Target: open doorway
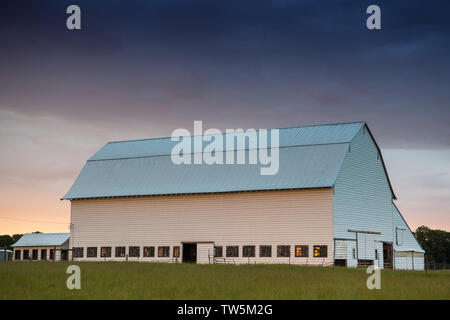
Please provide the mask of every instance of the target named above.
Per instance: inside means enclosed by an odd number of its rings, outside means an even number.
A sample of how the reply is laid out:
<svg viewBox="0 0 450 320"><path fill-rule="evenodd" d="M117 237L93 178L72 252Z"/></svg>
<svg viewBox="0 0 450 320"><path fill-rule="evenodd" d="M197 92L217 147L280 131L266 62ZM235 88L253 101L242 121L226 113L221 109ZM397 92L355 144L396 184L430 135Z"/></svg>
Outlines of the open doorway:
<svg viewBox="0 0 450 320"><path fill-rule="evenodd" d="M67 261L68 259L68 250L61 250L61 261Z"/></svg>
<svg viewBox="0 0 450 320"><path fill-rule="evenodd" d="M383 260L384 268L387 269L393 269L393 247L392 243L383 243Z"/></svg>
<svg viewBox="0 0 450 320"><path fill-rule="evenodd" d="M197 244L195 243L183 243L183 252L182 254L184 263L196 263L197 259Z"/></svg>

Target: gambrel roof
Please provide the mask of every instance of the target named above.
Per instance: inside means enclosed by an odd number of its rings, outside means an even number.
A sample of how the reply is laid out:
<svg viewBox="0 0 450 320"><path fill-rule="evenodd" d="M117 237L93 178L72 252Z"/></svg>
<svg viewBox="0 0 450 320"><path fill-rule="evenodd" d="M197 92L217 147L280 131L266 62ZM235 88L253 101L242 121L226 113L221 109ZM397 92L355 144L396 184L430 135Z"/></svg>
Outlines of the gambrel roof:
<svg viewBox="0 0 450 320"><path fill-rule="evenodd" d="M274 175L260 175L261 164L212 164L175 165L171 159L171 151L176 142L171 141L170 137L127 141L109 142L88 160L74 183L63 199L72 199L179 194L250 191L333 187L339 172L350 143L356 134L365 126L365 122L348 123L295 127L279 129L279 172ZM248 150L248 145L238 146L232 150ZM228 150L226 145L224 151Z"/></svg>

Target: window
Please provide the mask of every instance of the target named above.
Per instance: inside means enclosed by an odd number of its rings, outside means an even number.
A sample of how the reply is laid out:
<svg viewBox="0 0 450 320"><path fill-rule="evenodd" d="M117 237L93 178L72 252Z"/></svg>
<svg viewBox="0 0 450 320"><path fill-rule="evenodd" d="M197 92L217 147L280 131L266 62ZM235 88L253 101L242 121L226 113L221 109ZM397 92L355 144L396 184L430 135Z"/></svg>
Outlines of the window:
<svg viewBox="0 0 450 320"><path fill-rule="evenodd" d="M100 253L101 257L111 257L111 247L101 247L101 251Z"/></svg>
<svg viewBox="0 0 450 320"><path fill-rule="evenodd" d="M356 259L356 250L354 247L352 250L352 255L353 259Z"/></svg>
<svg viewBox="0 0 450 320"><path fill-rule="evenodd" d="M20 260L21 258L21 252L20 250L16 250L14 251L15 257L14 259L16 260Z"/></svg>
<svg viewBox="0 0 450 320"><path fill-rule="evenodd" d="M178 246L174 246L173 249L173 257L180 257L180 247Z"/></svg>
<svg viewBox="0 0 450 320"><path fill-rule="evenodd" d="M125 247L115 247L115 257L125 257Z"/></svg>
<svg viewBox="0 0 450 320"><path fill-rule="evenodd" d="M140 247L136 246L130 246L129 249L129 257L140 257Z"/></svg>
<svg viewBox="0 0 450 320"><path fill-rule="evenodd" d="M155 255L155 247L144 247L143 254L144 257L154 257Z"/></svg>
<svg viewBox="0 0 450 320"><path fill-rule="evenodd" d="M238 257L239 255L239 247L237 246L227 246L226 249L226 256L229 257Z"/></svg>
<svg viewBox="0 0 450 320"><path fill-rule="evenodd" d="M23 260L28 260L29 258L29 250L27 249L25 250L23 250Z"/></svg>
<svg viewBox="0 0 450 320"><path fill-rule="evenodd" d="M243 246L243 257L255 257L255 246Z"/></svg>
<svg viewBox="0 0 450 320"><path fill-rule="evenodd" d="M41 249L41 260L46 260L47 258L47 249Z"/></svg>
<svg viewBox="0 0 450 320"><path fill-rule="evenodd" d="M299 246L295 246L295 257L308 257L309 255L308 249L309 249L307 245L297 245Z"/></svg>
<svg viewBox="0 0 450 320"><path fill-rule="evenodd" d="M38 249L33 249L32 252L32 258L33 260L37 260L38 258Z"/></svg>
<svg viewBox="0 0 450 320"><path fill-rule="evenodd" d="M268 245L261 245L260 247L260 251L259 256L262 257L270 257L272 256L272 252L271 250L272 246Z"/></svg>
<svg viewBox="0 0 450 320"><path fill-rule="evenodd" d="M54 256L54 249L50 249L49 254L49 259L52 260L53 260Z"/></svg>
<svg viewBox="0 0 450 320"><path fill-rule="evenodd" d="M378 249L375 249L375 260L378 260Z"/></svg>
<svg viewBox="0 0 450 320"><path fill-rule="evenodd" d="M396 231L396 239L397 245L403 245L404 233L405 230L401 228L398 228L397 226Z"/></svg>
<svg viewBox="0 0 450 320"><path fill-rule="evenodd" d="M170 247L168 246L160 246L162 247L158 247L158 257L169 257L170 249Z"/></svg>
<svg viewBox="0 0 450 320"><path fill-rule="evenodd" d="M88 247L87 250L87 257L91 258L95 257L96 259L97 255L97 247Z"/></svg>
<svg viewBox="0 0 450 320"><path fill-rule="evenodd" d="M217 257L223 257L223 247L221 246L215 246L214 249L214 256Z"/></svg>
<svg viewBox="0 0 450 320"><path fill-rule="evenodd" d="M82 247L75 247L71 250L73 251L72 254L73 258L82 258L84 255L84 248ZM52 258L53 260L53 255L52 248L51 253Z"/></svg>
<svg viewBox="0 0 450 320"><path fill-rule="evenodd" d="M277 246L277 257L290 257L290 246L286 245L279 245L281 246Z"/></svg>
<svg viewBox="0 0 450 320"><path fill-rule="evenodd" d="M314 251L314 257L327 257L327 246L314 245L313 249Z"/></svg>

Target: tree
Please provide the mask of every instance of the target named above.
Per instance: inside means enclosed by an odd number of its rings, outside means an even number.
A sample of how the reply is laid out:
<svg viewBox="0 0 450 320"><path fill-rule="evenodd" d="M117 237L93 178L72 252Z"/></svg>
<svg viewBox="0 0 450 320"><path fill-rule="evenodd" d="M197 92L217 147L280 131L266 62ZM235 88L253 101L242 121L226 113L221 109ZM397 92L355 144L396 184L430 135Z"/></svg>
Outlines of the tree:
<svg viewBox="0 0 450 320"><path fill-rule="evenodd" d="M13 236L5 235L0 235L0 249L3 249L6 245L7 249L11 249L11 245L18 241L22 236L22 234L14 234Z"/></svg>
<svg viewBox="0 0 450 320"><path fill-rule="evenodd" d="M426 226L421 226L416 229L415 236L418 241L422 247L426 252L429 264L437 264L450 263L450 232L445 231L441 230L433 230Z"/></svg>

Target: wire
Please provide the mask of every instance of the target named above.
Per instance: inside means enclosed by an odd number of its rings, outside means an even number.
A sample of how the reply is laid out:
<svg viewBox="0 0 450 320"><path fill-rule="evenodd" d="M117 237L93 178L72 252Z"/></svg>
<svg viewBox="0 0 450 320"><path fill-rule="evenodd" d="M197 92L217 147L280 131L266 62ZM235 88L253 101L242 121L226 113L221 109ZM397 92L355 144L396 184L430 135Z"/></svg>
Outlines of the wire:
<svg viewBox="0 0 450 320"><path fill-rule="evenodd" d="M68 224L68 222L56 222L48 221L36 220L22 219L12 218L8 217L0 216L0 219L13 220L17 221L30 222L44 223L59 224Z"/></svg>

